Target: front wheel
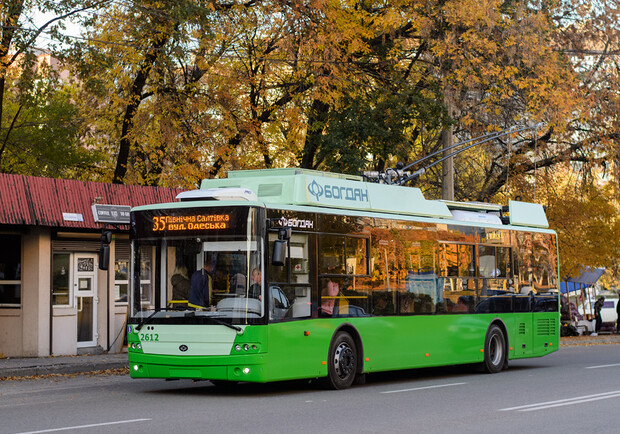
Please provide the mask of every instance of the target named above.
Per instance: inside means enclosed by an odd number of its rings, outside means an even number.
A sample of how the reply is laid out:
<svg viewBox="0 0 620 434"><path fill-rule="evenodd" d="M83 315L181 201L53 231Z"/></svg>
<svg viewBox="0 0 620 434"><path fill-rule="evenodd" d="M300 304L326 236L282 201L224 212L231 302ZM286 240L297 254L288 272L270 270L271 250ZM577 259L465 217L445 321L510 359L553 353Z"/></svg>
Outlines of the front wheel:
<svg viewBox="0 0 620 434"><path fill-rule="evenodd" d="M236 386L238 383L237 381L219 380L209 380L214 386L220 389L230 389Z"/></svg>
<svg viewBox="0 0 620 434"><path fill-rule="evenodd" d="M486 336L484 350L484 359L483 366L485 371L489 373L496 373L501 371L505 366L507 360L506 347L506 340L503 332L498 326L492 325L489 329Z"/></svg>
<svg viewBox="0 0 620 434"><path fill-rule="evenodd" d="M345 332L338 332L332 342L329 349L328 368L328 373L327 382L329 387L333 389L345 389L350 387L355 379L356 375L357 361L357 351L355 343L351 336Z"/></svg>

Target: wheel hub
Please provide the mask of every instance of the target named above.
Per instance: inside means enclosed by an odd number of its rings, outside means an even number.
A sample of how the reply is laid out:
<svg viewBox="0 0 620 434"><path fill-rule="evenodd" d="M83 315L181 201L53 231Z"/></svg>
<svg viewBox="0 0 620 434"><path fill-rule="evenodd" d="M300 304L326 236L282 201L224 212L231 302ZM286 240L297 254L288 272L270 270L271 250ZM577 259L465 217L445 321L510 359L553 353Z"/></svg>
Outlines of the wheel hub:
<svg viewBox="0 0 620 434"><path fill-rule="evenodd" d="M345 343L341 343L336 349L334 357L334 365L336 373L341 379L345 378L353 372L355 368L355 358L352 349Z"/></svg>
<svg viewBox="0 0 620 434"><path fill-rule="evenodd" d="M489 345L489 358L494 365L498 365L500 363L503 353L503 349L498 337L495 334L491 339Z"/></svg>

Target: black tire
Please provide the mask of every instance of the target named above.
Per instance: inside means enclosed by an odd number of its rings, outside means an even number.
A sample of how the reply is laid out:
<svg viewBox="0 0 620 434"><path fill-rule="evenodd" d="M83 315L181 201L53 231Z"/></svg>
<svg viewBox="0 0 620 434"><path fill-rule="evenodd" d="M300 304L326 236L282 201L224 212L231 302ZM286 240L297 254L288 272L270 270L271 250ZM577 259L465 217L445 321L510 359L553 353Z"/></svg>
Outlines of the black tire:
<svg viewBox="0 0 620 434"><path fill-rule="evenodd" d="M486 336L484 350L484 358L483 367L486 372L491 373L497 373L506 367L507 363L506 338L503 332L497 325L492 325L489 329Z"/></svg>
<svg viewBox="0 0 620 434"><path fill-rule="evenodd" d="M345 332L338 332L333 339L329 349L328 360L328 369L327 386L332 389L346 389L350 387L355 379L357 367L357 351L355 343L351 336Z"/></svg>
<svg viewBox="0 0 620 434"><path fill-rule="evenodd" d="M238 383L237 381L219 380L209 380L214 386L220 389L230 389L236 386Z"/></svg>

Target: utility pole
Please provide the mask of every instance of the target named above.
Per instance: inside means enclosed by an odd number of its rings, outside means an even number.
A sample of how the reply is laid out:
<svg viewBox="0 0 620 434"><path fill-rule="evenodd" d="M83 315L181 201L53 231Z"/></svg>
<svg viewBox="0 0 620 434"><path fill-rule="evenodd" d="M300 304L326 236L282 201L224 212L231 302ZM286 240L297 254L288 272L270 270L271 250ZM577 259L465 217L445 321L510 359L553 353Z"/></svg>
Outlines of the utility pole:
<svg viewBox="0 0 620 434"><path fill-rule="evenodd" d="M447 200L454 200L454 170L453 157L449 156L442 164L442 199ZM442 147L444 150L443 156L446 157L450 154L450 150L453 146L453 129L451 125L447 125L443 130L441 134L441 139ZM451 91L445 85L444 101L450 118L453 118L454 114L454 107L451 95Z"/></svg>
<svg viewBox="0 0 620 434"><path fill-rule="evenodd" d="M448 157L442 164L442 199L447 200L454 200L454 172L453 157ZM441 136L442 148L445 150L443 156L449 155L450 151L448 150L453 144L452 126L446 128L442 131Z"/></svg>

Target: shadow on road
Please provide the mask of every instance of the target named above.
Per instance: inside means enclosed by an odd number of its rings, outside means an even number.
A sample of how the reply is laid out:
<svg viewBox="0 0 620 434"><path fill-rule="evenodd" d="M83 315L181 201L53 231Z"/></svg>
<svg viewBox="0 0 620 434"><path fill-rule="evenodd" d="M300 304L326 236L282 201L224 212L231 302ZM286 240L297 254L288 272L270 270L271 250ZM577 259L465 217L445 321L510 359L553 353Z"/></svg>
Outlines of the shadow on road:
<svg viewBox="0 0 620 434"><path fill-rule="evenodd" d="M275 395L305 393L313 391L324 392L328 390L323 384L322 379L302 380L283 381L268 383L221 382L182 380L167 381L160 380L166 384L165 388L155 389L145 392L158 394L192 396L214 396L265 397ZM392 385L396 383L408 382L407 387L415 387L415 381L443 380L456 381L455 378L473 375L489 375L481 371L479 365L456 365L448 366L392 371L366 374L366 381L365 385L352 386L353 390L371 386ZM528 364L511 364L509 370L495 375L505 375L511 372L526 371L545 367L530 363ZM333 393L341 393L341 391L333 391Z"/></svg>

